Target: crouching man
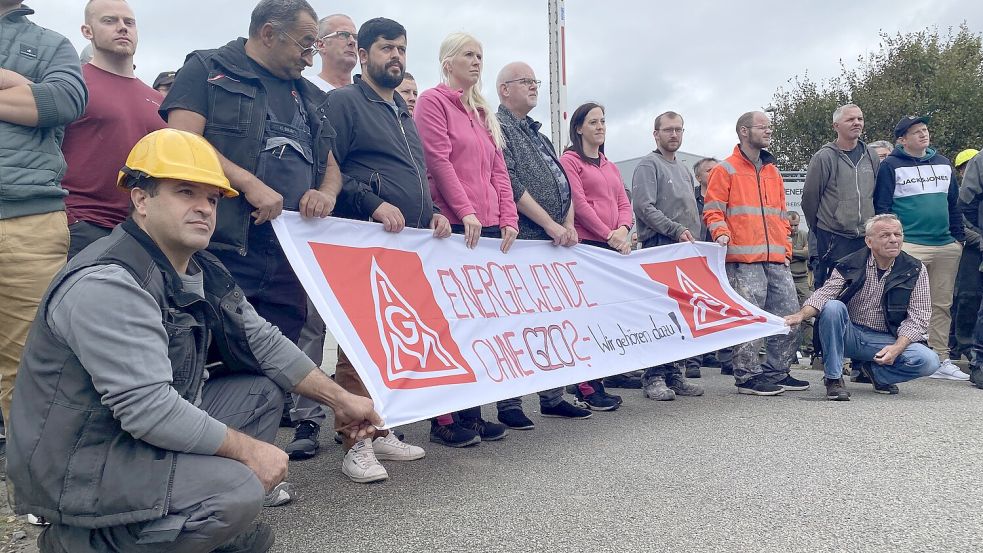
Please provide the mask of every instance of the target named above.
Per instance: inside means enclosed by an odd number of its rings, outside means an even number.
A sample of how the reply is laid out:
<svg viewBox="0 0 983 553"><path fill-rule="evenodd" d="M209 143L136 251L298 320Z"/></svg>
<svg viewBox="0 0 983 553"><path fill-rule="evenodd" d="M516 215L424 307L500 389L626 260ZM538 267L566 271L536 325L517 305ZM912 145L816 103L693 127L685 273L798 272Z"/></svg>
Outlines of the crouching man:
<svg viewBox="0 0 983 553"><path fill-rule="evenodd" d="M277 502L287 470L288 455L273 445L285 391L293 391L334 408L336 427L356 438L365 437L380 420L369 399L352 395L339 388L273 326L257 315L225 268L205 251L214 229L220 197L238 195L224 175L214 149L200 136L170 128L148 134L133 147L117 182L130 191L131 215L109 235L81 251L54 279L42 301L25 347L13 403L8 440L8 480L13 483L16 512L38 514L51 523L39 538L41 552L267 552L274 540L269 525L253 522L264 503Z"/></svg>
<svg viewBox="0 0 983 553"><path fill-rule="evenodd" d="M824 381L828 400L849 401L850 394L845 388L842 377L842 360L846 357L865 362L859 367L870 380L878 393L898 394L897 383L933 374L939 367L938 357L925 345L931 314L931 302L927 270L921 262L900 250L904 239L901 222L892 214L881 214L870 218L865 225L865 248L838 260L831 275L824 285L812 294L799 312L785 317L786 324L793 327L818 314L818 321L814 327L826 360Z"/></svg>

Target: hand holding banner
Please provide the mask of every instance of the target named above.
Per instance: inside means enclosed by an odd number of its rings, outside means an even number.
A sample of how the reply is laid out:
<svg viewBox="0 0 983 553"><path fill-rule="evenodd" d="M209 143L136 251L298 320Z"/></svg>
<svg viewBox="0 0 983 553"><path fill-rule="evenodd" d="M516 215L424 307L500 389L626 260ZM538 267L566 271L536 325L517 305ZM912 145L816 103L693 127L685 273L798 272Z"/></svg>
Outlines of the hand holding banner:
<svg viewBox="0 0 983 553"><path fill-rule="evenodd" d="M475 249L466 249L462 235L436 240L431 231L406 228L401 233L387 233L379 224L339 219L306 219L287 211L272 222L285 253L323 319L355 367L388 428L477 405L678 360L766 336L789 332L782 319L746 303L729 285L724 274L724 248L708 243L687 243L637 251L628 256L585 245L564 248L538 241L517 241L506 255L499 250L499 240L483 238Z"/></svg>

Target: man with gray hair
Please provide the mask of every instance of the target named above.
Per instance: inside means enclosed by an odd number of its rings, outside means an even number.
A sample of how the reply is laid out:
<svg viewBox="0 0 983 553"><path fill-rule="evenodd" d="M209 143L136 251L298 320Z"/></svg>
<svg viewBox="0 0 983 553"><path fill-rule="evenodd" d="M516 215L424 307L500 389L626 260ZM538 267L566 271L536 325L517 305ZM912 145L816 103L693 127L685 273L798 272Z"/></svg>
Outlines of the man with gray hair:
<svg viewBox="0 0 983 553"><path fill-rule="evenodd" d="M940 365L938 357L926 344L931 308L928 272L923 263L901 250L904 236L901 222L894 214L882 214L870 218L865 225L865 247L837 261L826 283L812 294L800 311L785 318L786 324L795 327L807 319L818 316L815 329L820 345L826 353L824 381L828 400L845 401L851 397L842 380L843 358L847 356L865 362L859 365L878 393L898 394L897 383L933 374Z"/></svg>
<svg viewBox="0 0 983 553"><path fill-rule="evenodd" d="M352 84L352 71L358 61L357 48L357 33L355 24L349 16L342 14L333 14L321 19L318 24L318 31L319 43L317 51L321 61L321 71L310 80L326 92Z"/></svg>
<svg viewBox="0 0 983 553"><path fill-rule="evenodd" d="M879 160L882 161L894 150L894 146L889 142L885 140L879 140L869 143L868 145L877 155Z"/></svg>
<svg viewBox="0 0 983 553"><path fill-rule="evenodd" d="M877 153L860 139L864 129L864 116L860 108L852 103L837 107L833 114L832 125L837 138L821 148L811 157L804 185L801 205L810 230L816 236L818 261L814 274L815 288L822 287L832 268L840 258L865 247L863 223L874 214L873 193L880 160Z"/></svg>
<svg viewBox="0 0 983 553"><path fill-rule="evenodd" d="M569 182L550 140L539 131L541 124L528 116L538 103L539 81L530 65L522 62L512 62L502 68L497 79L497 89L500 101L498 116L506 142L503 153L519 215L519 239L538 240L550 240L556 246L571 247L579 242L573 222L574 215ZM562 387L539 392L540 411L543 416L576 419L591 418L590 410L575 406L564 400ZM521 397L498 401L498 420L510 428L530 431L535 425L522 411Z"/></svg>

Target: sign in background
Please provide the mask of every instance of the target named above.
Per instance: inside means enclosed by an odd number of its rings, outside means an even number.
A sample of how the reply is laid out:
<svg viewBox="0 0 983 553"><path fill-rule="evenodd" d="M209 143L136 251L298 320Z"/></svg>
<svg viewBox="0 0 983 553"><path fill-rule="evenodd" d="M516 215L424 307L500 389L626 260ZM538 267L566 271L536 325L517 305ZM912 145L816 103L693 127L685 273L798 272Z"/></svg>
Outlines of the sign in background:
<svg viewBox="0 0 983 553"><path fill-rule="evenodd" d="M386 233L379 224L339 219L304 219L294 212L285 212L272 222L284 251L330 331L351 360L389 428L481 404L678 360L788 330L781 319L749 305L731 289L724 275L723 248L710 243L684 244L634 251L629 257L591 246L555 247L547 242L517 241L506 255L499 251L500 241L483 237L476 249L467 250L460 235L436 240L428 230L406 229L398 234Z"/></svg>

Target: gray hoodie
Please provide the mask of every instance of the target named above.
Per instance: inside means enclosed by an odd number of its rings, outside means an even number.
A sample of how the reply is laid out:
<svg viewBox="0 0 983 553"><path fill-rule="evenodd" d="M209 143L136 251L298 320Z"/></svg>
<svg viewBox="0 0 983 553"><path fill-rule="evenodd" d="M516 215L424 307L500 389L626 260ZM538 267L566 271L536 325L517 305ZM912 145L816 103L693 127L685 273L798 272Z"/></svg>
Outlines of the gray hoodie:
<svg viewBox="0 0 983 553"><path fill-rule="evenodd" d="M873 192L880 162L877 154L863 143L864 151L858 164L854 165L851 159L832 141L825 145L813 155L810 161L803 190L801 206L810 229L818 228L834 234L849 238L856 238L864 235L863 223L874 215Z"/></svg>
<svg viewBox="0 0 983 553"><path fill-rule="evenodd" d="M668 161L656 150L643 157L635 169L632 180L632 202L638 230L639 240L645 247L676 243L684 230L689 230L697 240L701 238L701 220L695 197L696 180L689 168L677 160Z"/></svg>

